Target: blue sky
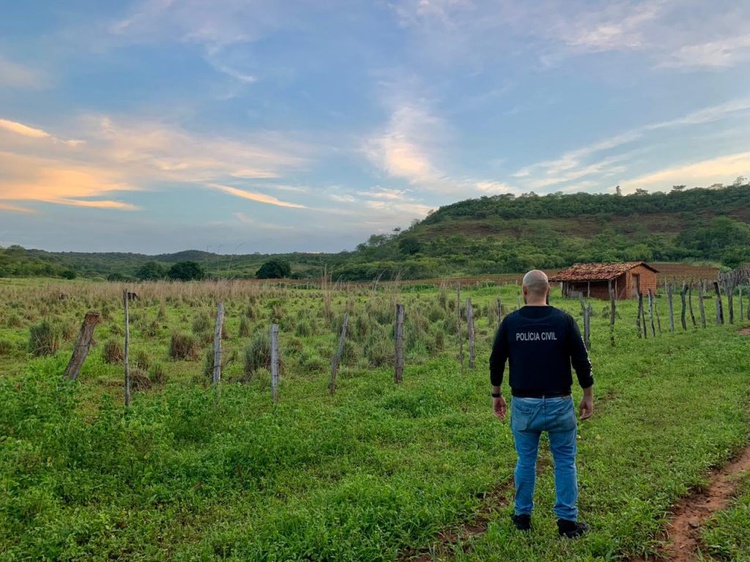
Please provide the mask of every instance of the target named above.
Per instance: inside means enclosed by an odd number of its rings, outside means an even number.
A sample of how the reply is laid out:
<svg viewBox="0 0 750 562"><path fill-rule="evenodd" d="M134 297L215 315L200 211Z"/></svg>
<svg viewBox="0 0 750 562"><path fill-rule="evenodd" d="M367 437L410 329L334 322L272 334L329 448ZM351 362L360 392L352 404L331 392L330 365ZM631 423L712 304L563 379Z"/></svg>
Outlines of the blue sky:
<svg viewBox="0 0 750 562"><path fill-rule="evenodd" d="M578 0L259 0L4 1L0 23L0 247L14 244L57 251L128 251L152 254L192 249L231 253L350 250L374 233L389 233L443 205L469 198L504 193L603 192L671 189L672 185L707 186L750 175L750 3L731 0L582 1Z"/></svg>

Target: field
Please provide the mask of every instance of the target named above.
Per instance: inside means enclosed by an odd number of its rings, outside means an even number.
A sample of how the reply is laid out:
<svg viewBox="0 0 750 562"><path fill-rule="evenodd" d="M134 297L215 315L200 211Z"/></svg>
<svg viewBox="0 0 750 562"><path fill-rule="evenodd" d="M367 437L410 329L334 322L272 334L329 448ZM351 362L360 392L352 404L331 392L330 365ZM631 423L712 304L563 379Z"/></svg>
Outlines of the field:
<svg viewBox="0 0 750 562"><path fill-rule="evenodd" d="M517 307L518 287L484 282L461 287L461 301L471 296L476 324L476 368L469 369L465 320L462 325L464 365L459 364L455 286L381 284L377 287L294 286L236 282L132 285L140 298L130 304L131 363L138 387L129 410L123 407L121 346L123 339L122 285L104 283L17 281L0 287L0 560L418 560L628 560L666 556L664 528L680 500L706 487L712 470L738 456L750 442L750 383L748 322L667 332L665 298L658 299L664 333L644 340L637 336L635 302L618 303L615 346L611 346L606 302L593 301L592 352L595 380L595 417L579 425L580 516L593 526L591 534L571 542L557 538L551 508L554 500L551 457L542 446L533 532L519 535L510 524L514 456L510 427L492 416L487 367L499 296L507 312ZM705 560L750 560L750 476L739 473L731 502L699 525L700 555ZM82 317L88 309L102 313L95 344L77 381L62 379ZM209 384L216 301L226 304L223 380L217 389ZM406 307L406 366L402 384L393 383L393 321L396 302ZM279 323L282 371L278 405L271 398L267 348L270 323ZM328 391L330 367L346 309L350 311L349 332L335 395ZM555 296L551 302L580 317L580 304Z"/></svg>

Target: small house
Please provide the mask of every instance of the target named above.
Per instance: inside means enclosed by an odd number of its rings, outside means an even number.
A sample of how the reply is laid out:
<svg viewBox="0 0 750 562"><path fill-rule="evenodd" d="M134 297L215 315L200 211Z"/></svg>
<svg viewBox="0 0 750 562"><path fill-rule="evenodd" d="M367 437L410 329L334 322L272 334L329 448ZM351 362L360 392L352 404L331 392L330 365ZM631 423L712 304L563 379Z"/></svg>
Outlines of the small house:
<svg viewBox="0 0 750 562"><path fill-rule="evenodd" d="M563 296L575 297L580 295L608 300L610 283L617 300L627 299L637 296L638 290L643 295L648 295L649 288L655 295L657 287L657 270L643 262L610 263L578 263L549 277L550 282L561 282Z"/></svg>

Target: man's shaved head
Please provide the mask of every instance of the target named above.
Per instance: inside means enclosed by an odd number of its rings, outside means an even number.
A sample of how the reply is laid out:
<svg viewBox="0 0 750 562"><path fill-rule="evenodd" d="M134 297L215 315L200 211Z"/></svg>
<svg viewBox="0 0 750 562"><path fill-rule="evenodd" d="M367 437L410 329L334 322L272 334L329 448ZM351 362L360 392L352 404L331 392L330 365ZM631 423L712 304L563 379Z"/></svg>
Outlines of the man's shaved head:
<svg viewBox="0 0 750 562"><path fill-rule="evenodd" d="M549 286L547 275L543 271L537 270L531 270L523 276L522 286L527 289L527 292L535 296L545 296Z"/></svg>

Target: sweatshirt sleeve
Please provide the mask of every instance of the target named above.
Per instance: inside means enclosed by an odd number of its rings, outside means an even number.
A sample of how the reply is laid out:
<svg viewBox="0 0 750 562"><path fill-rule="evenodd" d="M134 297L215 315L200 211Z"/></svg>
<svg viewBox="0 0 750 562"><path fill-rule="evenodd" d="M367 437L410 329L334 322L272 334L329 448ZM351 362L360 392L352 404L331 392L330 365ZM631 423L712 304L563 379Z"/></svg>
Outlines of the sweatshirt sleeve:
<svg viewBox="0 0 750 562"><path fill-rule="evenodd" d="M490 357L490 381L493 386L501 386L505 369L505 365L509 355L509 350L507 340L507 316L501 323L495 338L492 351Z"/></svg>
<svg viewBox="0 0 750 562"><path fill-rule="evenodd" d="M576 373L581 388L588 388L594 384L592 372L592 366L582 337L578 326L575 320L569 315L570 331L570 338L569 342L571 361L573 367Z"/></svg>

